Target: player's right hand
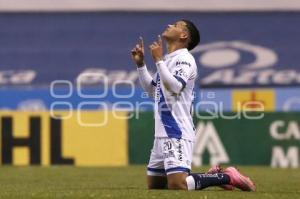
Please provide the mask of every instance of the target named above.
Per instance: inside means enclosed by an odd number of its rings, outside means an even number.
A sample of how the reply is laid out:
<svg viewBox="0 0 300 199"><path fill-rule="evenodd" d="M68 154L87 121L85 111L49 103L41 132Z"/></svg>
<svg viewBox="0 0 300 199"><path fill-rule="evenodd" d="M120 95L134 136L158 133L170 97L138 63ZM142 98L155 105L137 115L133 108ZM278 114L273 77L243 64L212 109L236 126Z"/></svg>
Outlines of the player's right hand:
<svg viewBox="0 0 300 199"><path fill-rule="evenodd" d="M139 68L140 67L141 67L145 65L144 60L144 44L142 36L141 38L140 36L138 44L132 49L131 54L133 60Z"/></svg>

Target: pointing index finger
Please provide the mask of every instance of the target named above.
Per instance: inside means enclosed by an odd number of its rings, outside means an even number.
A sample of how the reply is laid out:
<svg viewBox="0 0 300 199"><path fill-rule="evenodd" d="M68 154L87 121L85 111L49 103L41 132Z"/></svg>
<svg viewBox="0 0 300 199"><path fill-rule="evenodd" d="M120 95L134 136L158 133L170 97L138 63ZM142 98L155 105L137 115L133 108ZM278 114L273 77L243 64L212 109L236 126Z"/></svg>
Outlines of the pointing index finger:
<svg viewBox="0 0 300 199"><path fill-rule="evenodd" d="M158 35L158 42L161 47L162 45L162 39L160 35Z"/></svg>
<svg viewBox="0 0 300 199"><path fill-rule="evenodd" d="M139 39L140 40L139 43L141 48L144 49L144 44L143 37L140 36Z"/></svg>

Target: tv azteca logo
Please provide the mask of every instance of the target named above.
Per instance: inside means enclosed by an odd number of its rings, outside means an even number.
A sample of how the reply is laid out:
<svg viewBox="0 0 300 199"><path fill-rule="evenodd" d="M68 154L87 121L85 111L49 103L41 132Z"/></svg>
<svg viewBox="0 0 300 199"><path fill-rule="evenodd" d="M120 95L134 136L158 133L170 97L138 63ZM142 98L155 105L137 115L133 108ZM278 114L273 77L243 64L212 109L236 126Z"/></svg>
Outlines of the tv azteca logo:
<svg viewBox="0 0 300 199"><path fill-rule="evenodd" d="M200 53L199 61L203 71L200 73L202 85L251 85L255 84L260 85L267 85L274 84L278 85L299 84L300 82L300 73L292 69L279 70L274 68L278 62L278 56L274 50L262 46L250 44L242 41L221 41L204 45L200 45L191 52L197 57Z"/></svg>

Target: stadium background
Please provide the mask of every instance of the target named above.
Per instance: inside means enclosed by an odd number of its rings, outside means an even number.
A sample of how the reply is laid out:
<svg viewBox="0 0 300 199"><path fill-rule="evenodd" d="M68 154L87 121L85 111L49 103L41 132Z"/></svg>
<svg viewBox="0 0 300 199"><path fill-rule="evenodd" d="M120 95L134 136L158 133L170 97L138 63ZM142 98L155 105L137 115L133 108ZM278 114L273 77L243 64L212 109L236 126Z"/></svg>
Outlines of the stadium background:
<svg viewBox="0 0 300 199"><path fill-rule="evenodd" d="M143 92L138 83L135 67L130 58L130 51L137 41L139 36L143 36L147 45L165 29L166 25L182 18L190 19L199 27L202 37L201 44L193 52L199 67L199 77L195 91L196 95L195 108L195 122L198 134L193 159L195 166L213 164L258 165L285 168L289 167L298 168L300 163L299 155L300 125L300 81L299 34L300 4L295 1L289 3L254 1L250 4L245 1L215 1L213 5L208 1L176 1L172 3L155 1L148 2L134 1L73 1L48 1L40 2L32 0L25 3L1 0L0 5L0 110L1 139L0 152L2 165L66 165L89 166L123 166L135 164L146 164L152 144L154 126L152 101ZM153 72L155 68L147 50L146 62ZM245 108L252 112L245 116L240 105L248 104ZM263 104L265 109L258 111L257 103ZM259 119L248 119L249 115L253 117L263 116Z"/></svg>

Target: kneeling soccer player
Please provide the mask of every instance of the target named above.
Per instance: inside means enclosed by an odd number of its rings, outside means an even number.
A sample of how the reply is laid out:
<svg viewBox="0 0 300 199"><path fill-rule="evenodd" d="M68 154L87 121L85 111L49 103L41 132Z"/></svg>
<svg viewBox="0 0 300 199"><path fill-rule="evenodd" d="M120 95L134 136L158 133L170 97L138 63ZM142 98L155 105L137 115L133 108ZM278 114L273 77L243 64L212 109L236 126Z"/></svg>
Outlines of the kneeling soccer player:
<svg viewBox="0 0 300 199"><path fill-rule="evenodd" d="M195 136L195 130L192 118L192 105L194 97L193 91L197 74L197 66L194 58L189 51L198 45L200 38L199 32L194 24L187 20L179 20L174 24L168 25L162 36L158 36L158 40L152 43L149 47L152 57L156 63L157 71L153 77L150 75L144 62L144 45L142 37L131 52L132 58L137 66L140 82L144 90L155 98L155 138L147 170L148 189L164 189L199 190L211 186L220 186L227 190L231 190L236 187L244 191L255 191L255 185L249 178L242 175L238 170L233 167L229 167L224 170L217 166L213 167L206 173L190 173L191 168L193 147ZM163 57L163 40L166 42L167 54Z"/></svg>

